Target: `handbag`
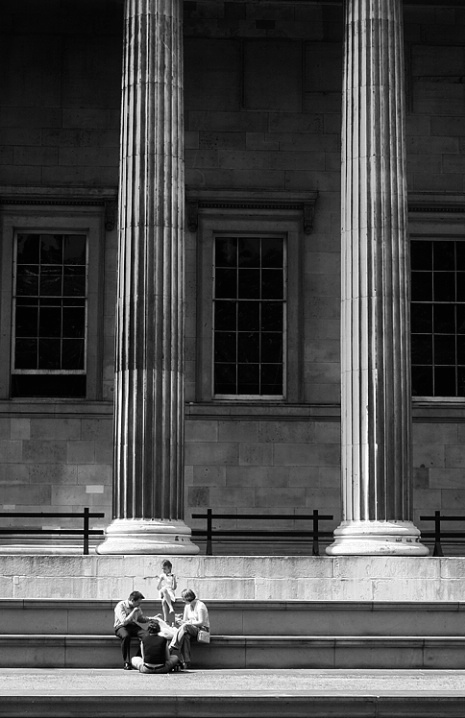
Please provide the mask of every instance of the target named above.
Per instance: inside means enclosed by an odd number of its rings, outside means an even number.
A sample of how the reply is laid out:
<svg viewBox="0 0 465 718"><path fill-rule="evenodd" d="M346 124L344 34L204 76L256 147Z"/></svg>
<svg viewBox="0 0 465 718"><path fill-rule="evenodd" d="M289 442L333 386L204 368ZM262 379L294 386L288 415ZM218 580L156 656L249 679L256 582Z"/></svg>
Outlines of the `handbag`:
<svg viewBox="0 0 465 718"><path fill-rule="evenodd" d="M210 643L210 632L203 629L199 629L197 636L197 641L200 643Z"/></svg>

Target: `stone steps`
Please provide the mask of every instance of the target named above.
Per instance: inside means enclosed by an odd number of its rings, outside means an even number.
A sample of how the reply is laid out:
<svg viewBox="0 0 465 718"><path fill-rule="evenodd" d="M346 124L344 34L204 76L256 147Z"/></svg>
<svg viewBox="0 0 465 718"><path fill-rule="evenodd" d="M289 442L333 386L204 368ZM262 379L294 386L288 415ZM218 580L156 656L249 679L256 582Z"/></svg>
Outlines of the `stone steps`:
<svg viewBox="0 0 465 718"><path fill-rule="evenodd" d="M193 645L193 663L198 668L414 668L465 668L465 603L416 603L265 601L225 601L213 600L207 601L211 616L212 641L209 646ZM121 663L119 643L112 630L114 601L72 599L1 599L0 607L0 667L117 668ZM160 611L160 602L144 601L144 613L153 615Z"/></svg>

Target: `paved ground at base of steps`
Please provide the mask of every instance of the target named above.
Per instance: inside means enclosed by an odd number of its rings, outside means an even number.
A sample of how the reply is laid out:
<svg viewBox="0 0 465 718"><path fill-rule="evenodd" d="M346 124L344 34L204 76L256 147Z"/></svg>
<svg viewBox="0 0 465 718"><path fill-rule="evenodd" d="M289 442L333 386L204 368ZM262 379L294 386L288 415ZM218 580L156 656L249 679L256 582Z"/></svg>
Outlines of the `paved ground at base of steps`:
<svg viewBox="0 0 465 718"><path fill-rule="evenodd" d="M465 670L352 670L348 669L328 670L307 669L200 670L164 675L145 675L120 669L44 669L2 668L0 672L0 696L144 696L169 695L173 697L222 696L233 698L237 696L252 698L262 696L274 697L313 696L352 696L369 697L390 696L443 697L465 698Z"/></svg>

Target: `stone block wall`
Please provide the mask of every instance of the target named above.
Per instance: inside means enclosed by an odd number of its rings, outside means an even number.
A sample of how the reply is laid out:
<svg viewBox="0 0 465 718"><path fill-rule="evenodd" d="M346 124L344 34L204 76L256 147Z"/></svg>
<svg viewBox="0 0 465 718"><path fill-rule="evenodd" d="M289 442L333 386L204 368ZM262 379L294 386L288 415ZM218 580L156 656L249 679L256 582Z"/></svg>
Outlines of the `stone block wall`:
<svg viewBox="0 0 465 718"><path fill-rule="evenodd" d="M62 188L97 189L116 189L118 184L119 139L123 4L119 2L82 0L65 4L51 0L39 3L29 0L5 0L1 8L0 41L0 186L17 188L20 197L20 188L40 188L44 202ZM111 518L112 486L112 418L116 251L116 230L111 230L102 237L101 305L104 315L100 355L98 402L31 401L9 402L2 396L0 403L0 510L9 511L78 512L87 506L93 511L105 513L105 518L92 520L93 528L104 527ZM2 526L81 528L75 519L12 519L2 518Z"/></svg>
<svg viewBox="0 0 465 718"><path fill-rule="evenodd" d="M461 192L465 191L464 178L465 160L464 156L465 142L465 86L463 80L465 64L465 51L463 40L465 29L465 9L456 7L442 8L438 2L438 7L416 7L407 3L404 8L407 76L407 140L408 186L410 191L447 192Z"/></svg>
<svg viewBox="0 0 465 718"><path fill-rule="evenodd" d="M186 184L193 189L252 189L297 192L318 191L312 234L302 235L301 354L300 399L293 405L203 405L197 401L196 380L204 368L197 366L198 319L196 309L199 291L197 234L186 231L186 519L208 507L230 513L247 511L290 514L282 528L295 528L292 515L316 509L340 519L339 465L340 323L340 150L342 70L342 4L230 2L200 0L185 3L185 110ZM117 188L118 176L123 1L119 0L3 0L0 12L0 186L53 188ZM111 512L111 443L116 244L116 231L106 233L104 248L104 335L102 343L101 400L80 405L60 402L19 403L0 402L0 507L59 510L89 506ZM457 193L464 192L465 106L464 9L443 6L405 4L407 95L407 152L409 188L412 192ZM435 405L414 410L414 519L437 508L453 512L465 510L463 480L465 415L460 408Z"/></svg>
<svg viewBox="0 0 465 718"><path fill-rule="evenodd" d="M0 78L0 184L40 187L78 186L83 187L118 187L120 99L122 47L122 4L106 0L97 3L87 0L77 3L58 3L53 0L38 3L31 0L5 0L1 7Z"/></svg>
<svg viewBox="0 0 465 718"><path fill-rule="evenodd" d="M465 426L461 409L456 409L455 413L459 415L455 421L451 419L433 422L419 418L413 423L414 503L414 517L417 525L424 530L433 530L433 523L419 520L421 515L433 516L435 510L440 510L444 516L465 516ZM463 554L463 538L460 546L454 547L450 545L450 540L444 542L443 550L445 555L456 553ZM442 529L449 531L464 531L465 518L464 522L443 524Z"/></svg>
<svg viewBox="0 0 465 718"><path fill-rule="evenodd" d="M196 272L197 236L187 233L186 397L188 401L186 433L186 519L209 508L224 513L281 513L290 517L275 527L285 530L304 527L292 519L292 515L310 513L314 509L334 516L333 525L340 520L339 420L332 410L319 417L301 409L306 404L338 405L340 388L339 337L340 273L340 142L342 74L342 19L341 8L315 5L303 7L296 3L265 5L197 2L185 4L186 180L189 188L224 188L299 191L319 191L312 234L302 238L302 292L299 303L302 314L302 377L299 391L303 405L263 409L246 403L232 416L227 406L203 407L196 406L196 338L198 331L196 312ZM252 528L251 522L215 521L222 528ZM266 529L274 526L271 520L252 527ZM204 521L191 520L192 527L204 527Z"/></svg>
<svg viewBox="0 0 465 718"><path fill-rule="evenodd" d="M340 382L339 355L340 251L340 152L342 69L342 15L339 7L311 6L301 7L297 4L257 6L253 3L245 3L232 10L233 3L186 3L185 34L186 186L193 189L217 188L301 191L319 191L313 231L303 242L303 272L301 310L304 314L302 401L312 403L339 403ZM198 333L195 313L196 281L196 235L187 234L186 399L195 401L195 338Z"/></svg>
<svg viewBox="0 0 465 718"><path fill-rule="evenodd" d="M75 413L69 412L65 416L47 415L0 418L0 476L1 510L5 512L23 511L38 512L81 512L87 506L92 511L105 514L104 518L91 520L92 528L103 528L111 518L112 484L112 416L93 416L89 414L80 417ZM82 522L75 519L59 518L16 519L12 516L2 518L2 527L17 527L82 528ZM82 539L75 539L75 543L82 544Z"/></svg>
<svg viewBox="0 0 465 718"><path fill-rule="evenodd" d="M215 527L224 529L301 530L310 528L309 522L294 521L293 515L310 515L315 508L322 514L332 515L334 520L321 522L320 529L325 531L333 528L340 521L340 426L338 420L281 419L267 420L264 416L252 416L248 419L232 417L208 421L199 417L186 421L186 484L188 513L186 519L193 528L205 528L205 520L190 519L191 513L204 513L207 507L219 513L236 514L238 519L214 520ZM245 513L276 514L288 515L290 520L263 520L259 522L240 520L240 515ZM306 540L307 552L312 548ZM260 550L270 550L269 544Z"/></svg>
<svg viewBox="0 0 465 718"><path fill-rule="evenodd" d="M340 191L340 148L342 49L342 16L340 8L319 6L300 7L295 3L260 6L254 3L243 3L233 17L227 8L234 3L199 3L186 3L185 35L186 181L188 187L269 188L291 190L316 189L338 195Z"/></svg>

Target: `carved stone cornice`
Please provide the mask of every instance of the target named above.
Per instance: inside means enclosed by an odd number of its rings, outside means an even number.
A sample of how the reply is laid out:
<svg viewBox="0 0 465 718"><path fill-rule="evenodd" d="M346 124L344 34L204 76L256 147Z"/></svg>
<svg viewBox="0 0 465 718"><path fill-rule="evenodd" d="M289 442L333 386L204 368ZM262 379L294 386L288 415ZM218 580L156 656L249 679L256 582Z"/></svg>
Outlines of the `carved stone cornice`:
<svg viewBox="0 0 465 718"><path fill-rule="evenodd" d="M117 189L67 188L6 187L5 187L0 187L0 206L18 205L25 206L46 206L91 207L104 207L104 223L106 231L111 231L116 227L117 207Z"/></svg>
<svg viewBox="0 0 465 718"><path fill-rule="evenodd" d="M301 212L302 216L303 230L306 235L312 234L315 207L318 195L318 191L304 192L268 191L256 190L249 191L224 189L208 190L186 188L186 208L187 226L190 232L196 232L198 228L199 214L203 211L217 210L222 211L268 211L272 212L285 211Z"/></svg>
<svg viewBox="0 0 465 718"><path fill-rule="evenodd" d="M410 213L427 213L431 214L436 213L461 214L465 214L465 194L442 194L427 192L408 193L408 209Z"/></svg>

